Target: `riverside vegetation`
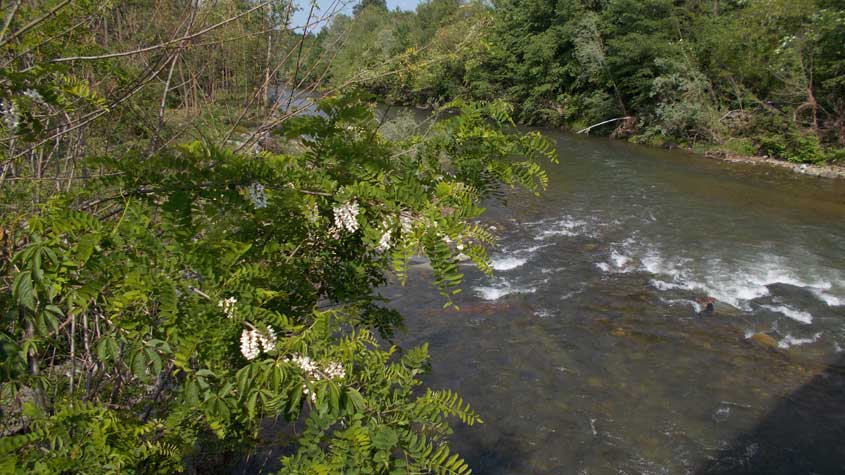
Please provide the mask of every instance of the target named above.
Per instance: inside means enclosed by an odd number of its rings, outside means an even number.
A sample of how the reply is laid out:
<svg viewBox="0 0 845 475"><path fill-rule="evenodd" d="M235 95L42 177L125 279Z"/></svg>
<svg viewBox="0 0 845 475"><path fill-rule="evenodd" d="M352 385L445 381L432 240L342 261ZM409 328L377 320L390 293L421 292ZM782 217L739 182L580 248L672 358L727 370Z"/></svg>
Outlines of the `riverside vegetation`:
<svg viewBox="0 0 845 475"><path fill-rule="evenodd" d="M594 130L640 143L690 148L700 152L717 150L738 155L764 155L797 162L840 162L845 156L845 13L841 0L495 0L488 2L433 0L422 2L414 12L388 11L383 0L365 0L352 16L340 16L327 28L308 38L322 54L311 57L309 62L327 65L329 82L342 82L354 77L386 101L412 105L438 104L456 98L480 99L501 98L514 105L519 123L580 129L612 119L618 119ZM399 75L389 72L399 64L407 65Z"/></svg>
<svg viewBox="0 0 845 475"><path fill-rule="evenodd" d="M402 278L411 256L427 255L446 306L462 284L457 260L467 258L488 272L487 250L494 238L478 220L481 200L512 184L537 192L547 183L538 162L556 159L552 146L537 133L515 134L506 102L449 103L454 113L419 134L391 140L381 133L371 105L357 95L321 94L316 114L300 115L300 93L274 94L271 84L312 72L303 59L314 51L288 26L293 5L276 1L3 1L0 83L2 105L0 306L3 315L0 330L0 471L7 474L222 472L233 455L249 453L260 438L260 421L273 417L287 422L280 473L470 473L466 463L449 449L450 421L474 424L482 421L455 392L420 387L428 361L427 347L401 348L389 344L403 317L374 295L391 272ZM309 28L325 20L312 15Z"/></svg>
<svg viewBox="0 0 845 475"><path fill-rule="evenodd" d="M698 147L713 145L800 161L835 161L843 152L843 14L834 1L633 1L423 2L415 13L387 11L383 2L366 0L348 16L337 14L342 5L306 6L307 26L292 29L293 4L279 0L23 0L0 3L0 256L0 469L4 473L209 473L229 470L226 462L260 445L262 420L281 420L279 473L469 473L469 466L449 447L450 423L478 424L482 419L455 392L424 388L428 347L400 348L391 343L404 320L373 291L394 275L403 280L412 256L427 256L444 305L452 305L463 278L457 262L468 259L486 273L493 234L479 222L482 201L513 185L538 193L548 184L540 162L556 161L555 150L539 133L519 133L514 122L581 128L610 118L635 117L598 129L650 143L674 140ZM403 124L379 121L369 97L404 104L428 104L443 112L428 128L409 133Z"/></svg>

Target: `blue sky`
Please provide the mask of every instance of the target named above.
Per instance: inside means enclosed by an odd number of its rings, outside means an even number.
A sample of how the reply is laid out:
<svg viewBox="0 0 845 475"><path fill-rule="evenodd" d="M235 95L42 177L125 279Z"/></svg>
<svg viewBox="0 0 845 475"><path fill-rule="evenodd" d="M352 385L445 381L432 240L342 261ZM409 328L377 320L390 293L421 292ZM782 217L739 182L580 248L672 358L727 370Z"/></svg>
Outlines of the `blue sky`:
<svg viewBox="0 0 845 475"><path fill-rule="evenodd" d="M301 8L293 16L292 24L296 26L300 26L304 24L307 18L308 12L308 8L310 4L309 0L295 0L296 4ZM397 8L405 10L414 10L421 0L387 0L388 9L393 10ZM326 9L336 2L332 0L317 0L317 4L321 7L321 11L315 14L324 15L327 13ZM353 4L359 3L355 0L339 0L339 2L348 3L348 6L343 10L347 13L351 13Z"/></svg>

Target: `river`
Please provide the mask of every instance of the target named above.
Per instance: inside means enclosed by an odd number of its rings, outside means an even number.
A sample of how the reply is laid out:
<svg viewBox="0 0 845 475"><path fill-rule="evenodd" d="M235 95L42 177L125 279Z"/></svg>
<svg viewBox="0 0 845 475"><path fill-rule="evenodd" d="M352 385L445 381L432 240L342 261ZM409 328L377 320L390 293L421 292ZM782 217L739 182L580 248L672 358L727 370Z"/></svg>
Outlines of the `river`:
<svg viewBox="0 0 845 475"><path fill-rule="evenodd" d="M488 278L467 265L465 291L455 300L461 310L442 310L443 300L430 284L430 270L423 264L413 267L407 286L382 290L406 316L407 331L397 338L403 347L429 342L433 360L426 384L458 391L486 420L482 426L456 428L454 444L478 474L842 473L845 468L845 194L845 182L804 176L780 169L714 161L684 153L653 149L605 139L547 132L557 143L561 164L547 166L550 189L539 198L519 192L509 193L507 207L491 201L485 221L496 228L500 243L492 255L496 275ZM715 298L714 314L699 315L702 298Z"/></svg>

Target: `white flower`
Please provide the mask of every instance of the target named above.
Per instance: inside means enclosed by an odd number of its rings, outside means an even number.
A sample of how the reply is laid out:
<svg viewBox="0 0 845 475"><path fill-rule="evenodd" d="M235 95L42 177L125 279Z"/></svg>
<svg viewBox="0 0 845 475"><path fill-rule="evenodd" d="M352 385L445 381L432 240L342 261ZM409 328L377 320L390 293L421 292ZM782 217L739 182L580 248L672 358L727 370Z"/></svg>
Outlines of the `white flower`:
<svg viewBox="0 0 845 475"><path fill-rule="evenodd" d="M23 94L27 97L36 102L40 103L44 103L44 99L43 98L39 92L33 89L27 89Z"/></svg>
<svg viewBox="0 0 845 475"><path fill-rule="evenodd" d="M333 208L334 214L334 220L335 226L339 229L344 229L352 233L356 232L359 226L357 220L357 216L359 213L359 204L354 200L343 205Z"/></svg>
<svg viewBox="0 0 845 475"><path fill-rule="evenodd" d="M388 251L391 247L392 236L392 232L389 230L385 231L381 238L377 247L377 251L382 252Z"/></svg>
<svg viewBox="0 0 845 475"><path fill-rule="evenodd" d="M268 352L275 350L277 341L275 332L272 327L266 324L264 332L258 332L258 338L262 348L263 348L263 351Z"/></svg>
<svg viewBox="0 0 845 475"><path fill-rule="evenodd" d="M241 352L247 360L253 360L259 355L260 351L258 339L258 332L254 330L248 330L244 329L242 333L241 338Z"/></svg>
<svg viewBox="0 0 845 475"><path fill-rule="evenodd" d="M290 357L286 357L284 361L299 367L305 374L306 378L310 381L315 381L327 379L337 379L345 377L345 369L341 362L331 362L322 367L310 357L303 355L293 355Z"/></svg>
<svg viewBox="0 0 845 475"><path fill-rule="evenodd" d="M221 308L228 318L233 319L235 316L235 305L238 301L233 297L229 297L229 298L218 301L218 306Z"/></svg>
<svg viewBox="0 0 845 475"><path fill-rule="evenodd" d="M340 379L345 377L345 369L341 363L337 362L331 362L325 369L325 374L331 379Z"/></svg>
<svg viewBox="0 0 845 475"><path fill-rule="evenodd" d="M303 383L303 394L309 397L313 404L316 404L317 400L316 393L309 390L307 386Z"/></svg>
<svg viewBox="0 0 845 475"><path fill-rule="evenodd" d="M19 116L16 106L13 101L10 100L6 101L0 101L0 115L2 115L3 120L8 129L12 132L16 130L20 123Z"/></svg>
<svg viewBox="0 0 845 475"><path fill-rule="evenodd" d="M257 209L266 208L267 206L267 199L263 185L259 183L252 183L248 189L249 195L254 207Z"/></svg>
<svg viewBox="0 0 845 475"><path fill-rule="evenodd" d="M413 224L413 218L410 212L406 211L402 211L399 218L401 226L403 233L408 233L412 230Z"/></svg>
<svg viewBox="0 0 845 475"><path fill-rule="evenodd" d="M318 367L314 361L310 357L301 355L294 355L291 357L284 360L297 366L304 371L307 375L311 376L315 376L318 369Z"/></svg>

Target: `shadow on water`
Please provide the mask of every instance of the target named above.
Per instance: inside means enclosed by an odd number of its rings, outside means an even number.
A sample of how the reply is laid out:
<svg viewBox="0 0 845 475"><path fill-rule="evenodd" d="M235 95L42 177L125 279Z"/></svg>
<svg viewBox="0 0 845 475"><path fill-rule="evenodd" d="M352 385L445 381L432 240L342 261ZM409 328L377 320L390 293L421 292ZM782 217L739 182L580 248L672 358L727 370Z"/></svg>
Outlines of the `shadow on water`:
<svg viewBox="0 0 845 475"><path fill-rule="evenodd" d="M696 471L697 475L730 474L816 474L822 475L845 473L845 356L841 356L838 360L795 392L787 396L754 428L740 435Z"/></svg>

